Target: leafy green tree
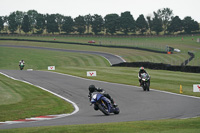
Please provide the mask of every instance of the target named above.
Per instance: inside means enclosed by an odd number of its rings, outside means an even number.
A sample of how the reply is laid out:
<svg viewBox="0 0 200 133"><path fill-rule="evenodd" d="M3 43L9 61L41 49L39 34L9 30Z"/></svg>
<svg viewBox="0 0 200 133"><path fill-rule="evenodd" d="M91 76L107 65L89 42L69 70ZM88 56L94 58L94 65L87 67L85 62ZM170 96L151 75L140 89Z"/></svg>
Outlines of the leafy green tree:
<svg viewBox="0 0 200 133"><path fill-rule="evenodd" d="M42 34L44 30L46 25L45 20L45 15L39 13L36 18L36 24L35 29L36 27L37 31L38 34Z"/></svg>
<svg viewBox="0 0 200 133"><path fill-rule="evenodd" d="M3 30L4 26L3 16L2 18L0 15L0 32Z"/></svg>
<svg viewBox="0 0 200 133"><path fill-rule="evenodd" d="M62 24L63 22L64 16L60 14L55 14L56 20L56 21L58 24L59 34L61 31Z"/></svg>
<svg viewBox="0 0 200 133"><path fill-rule="evenodd" d="M89 13L88 15L85 15L84 17L85 23L86 21L87 32L89 35L89 29L92 23L92 17Z"/></svg>
<svg viewBox="0 0 200 133"><path fill-rule="evenodd" d="M29 10L27 13L27 14L29 17L30 22L31 26L32 33L34 33L34 31L36 24L36 18L38 14L39 13L35 10Z"/></svg>
<svg viewBox="0 0 200 133"><path fill-rule="evenodd" d="M122 33L123 31L125 35L127 35L129 31L130 32L133 31L134 32L136 28L136 24L134 19L132 15L131 15L129 11L125 11L127 12L121 13L120 20L120 27L122 31Z"/></svg>
<svg viewBox="0 0 200 133"><path fill-rule="evenodd" d="M120 27L120 18L118 14L109 14L104 17L105 21L105 25L106 33L109 33L113 35L115 33L117 32L115 31L119 31Z"/></svg>
<svg viewBox="0 0 200 133"><path fill-rule="evenodd" d="M69 16L65 16L62 23L62 29L61 27L62 31L63 31L67 33L68 34L71 32L75 31L74 30L73 25L74 27L74 22L72 18Z"/></svg>
<svg viewBox="0 0 200 133"><path fill-rule="evenodd" d="M185 32L189 34L192 32L190 31L194 31L199 30L199 26L198 22L194 21L191 17L188 16L184 18L183 21L183 27Z"/></svg>
<svg viewBox="0 0 200 133"><path fill-rule="evenodd" d="M182 20L177 16L175 16L170 23L170 25L169 25L167 30L171 33L172 31L172 33L180 31L182 31L183 23L182 25Z"/></svg>
<svg viewBox="0 0 200 133"><path fill-rule="evenodd" d="M158 13L157 15L154 11L154 17L152 21L152 31L155 31L158 36L160 31L161 32L163 30L162 25L162 21L160 17L159 19Z"/></svg>
<svg viewBox="0 0 200 133"><path fill-rule="evenodd" d="M80 15L74 19L75 21L75 23L76 31L80 33L78 34L83 34L86 30L86 23L84 17L85 16L80 16Z"/></svg>
<svg viewBox="0 0 200 133"><path fill-rule="evenodd" d="M11 33L13 33L17 30L18 26L16 19L16 13L14 12L12 13L8 16L8 28Z"/></svg>
<svg viewBox="0 0 200 133"><path fill-rule="evenodd" d="M147 16L146 19L147 17L147 22L150 34L151 36L152 32L153 23L151 17L152 16Z"/></svg>
<svg viewBox="0 0 200 133"><path fill-rule="evenodd" d="M8 32L8 24L9 26L8 21L8 16L4 16L3 19L3 23L7 25L4 26L4 28L7 34Z"/></svg>
<svg viewBox="0 0 200 133"><path fill-rule="evenodd" d="M25 15L22 22L22 27L21 27L24 32L27 33L31 31L31 27L28 15Z"/></svg>
<svg viewBox="0 0 200 133"><path fill-rule="evenodd" d="M15 12L16 16L16 20L18 27L20 34L21 32L22 23L25 13L21 11L17 11Z"/></svg>
<svg viewBox="0 0 200 133"><path fill-rule="evenodd" d="M143 14L142 14L137 18L136 22L136 26L137 28L142 34L143 36L143 33L147 31L148 27L147 21L145 19Z"/></svg>
<svg viewBox="0 0 200 133"><path fill-rule="evenodd" d="M164 33L165 34L171 20L173 16L173 10L172 10L169 8L162 8L164 9L159 9L157 12L158 18L161 18L163 23L163 27Z"/></svg>
<svg viewBox="0 0 200 133"><path fill-rule="evenodd" d="M103 30L104 22L104 21L101 15L94 14L96 15L92 16L92 30L95 34L96 35Z"/></svg>
<svg viewBox="0 0 200 133"><path fill-rule="evenodd" d="M47 13L47 24L46 28L48 33L53 33L54 35L54 33L59 31L58 27L58 23L56 21L56 15L54 14L48 15Z"/></svg>

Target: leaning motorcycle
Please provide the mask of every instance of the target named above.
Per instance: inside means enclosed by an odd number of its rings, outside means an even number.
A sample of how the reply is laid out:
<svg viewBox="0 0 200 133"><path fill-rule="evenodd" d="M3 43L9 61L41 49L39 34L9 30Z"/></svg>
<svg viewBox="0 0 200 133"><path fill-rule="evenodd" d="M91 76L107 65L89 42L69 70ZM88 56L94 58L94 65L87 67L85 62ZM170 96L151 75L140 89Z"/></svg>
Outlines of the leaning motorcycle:
<svg viewBox="0 0 200 133"><path fill-rule="evenodd" d="M108 115L110 115L110 113L119 114L120 111L118 107L114 107L111 103L111 101L100 93L93 93L91 99L91 105L93 104L96 108L97 106L97 110L100 110L103 114Z"/></svg>
<svg viewBox="0 0 200 133"><path fill-rule="evenodd" d="M146 74L148 73L144 73L142 74L141 75L141 85L144 91L149 91L150 83L150 75Z"/></svg>
<svg viewBox="0 0 200 133"><path fill-rule="evenodd" d="M22 64L21 62L19 66L21 71L22 69L23 71L24 66L23 62Z"/></svg>

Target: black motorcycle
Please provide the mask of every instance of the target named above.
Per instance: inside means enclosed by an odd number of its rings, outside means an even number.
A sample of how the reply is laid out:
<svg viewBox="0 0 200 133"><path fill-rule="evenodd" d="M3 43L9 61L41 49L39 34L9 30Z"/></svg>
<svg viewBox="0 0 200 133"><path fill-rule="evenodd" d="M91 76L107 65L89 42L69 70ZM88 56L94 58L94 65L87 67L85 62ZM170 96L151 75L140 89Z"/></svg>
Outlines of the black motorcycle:
<svg viewBox="0 0 200 133"><path fill-rule="evenodd" d="M149 91L150 89L149 90L150 84L150 75L146 74L148 73L144 73L142 74L141 75L141 85L144 91Z"/></svg>

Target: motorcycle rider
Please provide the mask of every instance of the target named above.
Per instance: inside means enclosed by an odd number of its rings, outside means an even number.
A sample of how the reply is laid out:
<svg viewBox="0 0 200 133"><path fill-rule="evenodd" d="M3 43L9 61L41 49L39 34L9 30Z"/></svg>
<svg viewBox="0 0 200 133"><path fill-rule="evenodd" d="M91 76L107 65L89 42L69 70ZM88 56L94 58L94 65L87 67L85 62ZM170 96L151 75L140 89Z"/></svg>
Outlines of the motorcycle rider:
<svg viewBox="0 0 200 133"><path fill-rule="evenodd" d="M148 74L146 70L145 71L144 67L140 67L138 75L140 85L141 87L141 82L142 78L141 80L141 76L143 73L147 73Z"/></svg>
<svg viewBox="0 0 200 133"><path fill-rule="evenodd" d="M114 101L109 94L105 93L105 90L101 88L97 87L94 86L96 85L90 85L88 89L89 89L89 95L88 96L91 102L91 98L93 97L91 97L93 92L99 92L111 101L111 104L115 107L117 107L117 105ZM96 106L93 107L95 108L93 109L98 110L98 107Z"/></svg>
<svg viewBox="0 0 200 133"><path fill-rule="evenodd" d="M25 67L25 61L23 59L19 61L19 66L20 66L22 62Z"/></svg>

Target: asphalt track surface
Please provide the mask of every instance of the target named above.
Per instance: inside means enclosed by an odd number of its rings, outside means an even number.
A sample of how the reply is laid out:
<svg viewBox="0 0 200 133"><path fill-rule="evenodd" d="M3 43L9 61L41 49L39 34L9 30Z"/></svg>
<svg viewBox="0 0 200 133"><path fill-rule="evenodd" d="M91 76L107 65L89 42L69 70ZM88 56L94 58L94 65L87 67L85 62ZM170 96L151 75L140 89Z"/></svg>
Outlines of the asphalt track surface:
<svg viewBox="0 0 200 133"><path fill-rule="evenodd" d="M78 106L79 110L78 112L74 114L69 116L56 119L39 121L35 122L30 122L11 124L1 124L0 129L20 128L25 127L51 126L58 125L67 125L84 124L105 123L116 122L135 121L150 120L169 119L174 118L180 119L196 117L200 116L200 98L190 96L186 96L172 93L159 91L151 89L149 92L144 92L141 87L132 86L91 80L68 75L45 71L40 71L0 70L0 72L20 80L22 80L44 88L52 92L68 99L74 102ZM104 89L113 97L115 101L119 106L121 112L117 115L106 116L99 111L95 111L89 102L88 97L88 85L93 84Z"/></svg>
<svg viewBox="0 0 200 133"><path fill-rule="evenodd" d="M44 71L36 71L4 70L0 70L3 73L20 80L23 80L47 89L68 99L74 102L79 107L79 111L73 115L57 119L50 120L46 121L46 120L34 122L30 122L13 124L4 124L0 125L0 129L31 127L44 126L63 125L86 124L98 123L119 122L130 121L153 120L165 119L178 118L187 118L196 117L200 115L200 98L192 97L170 93L153 90L147 92L143 92L141 88L137 87L119 84L97 81L67 75ZM88 85L93 84L100 87L104 88L114 99L117 104L118 104L121 111L120 114L116 115L105 116L104 114L99 111L95 111L89 102L88 97Z"/></svg>

